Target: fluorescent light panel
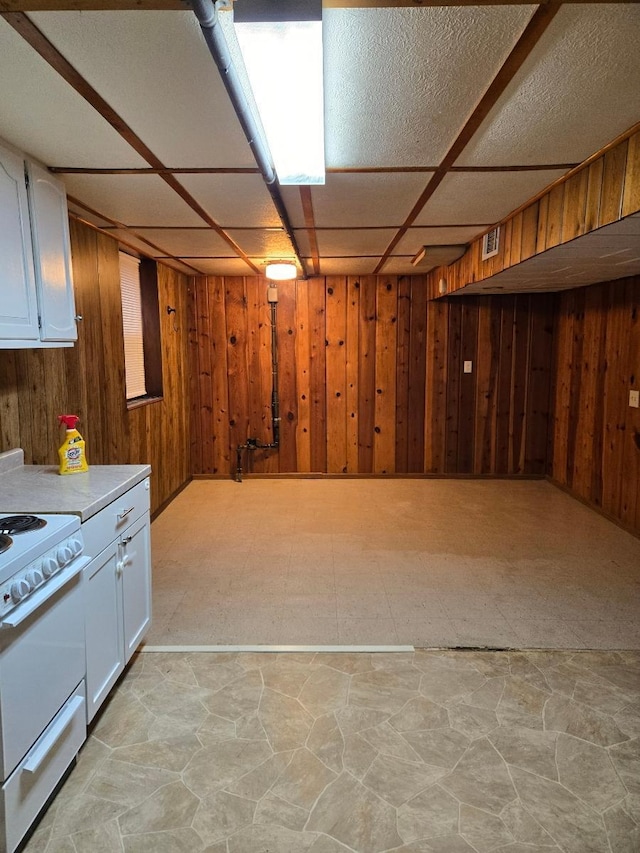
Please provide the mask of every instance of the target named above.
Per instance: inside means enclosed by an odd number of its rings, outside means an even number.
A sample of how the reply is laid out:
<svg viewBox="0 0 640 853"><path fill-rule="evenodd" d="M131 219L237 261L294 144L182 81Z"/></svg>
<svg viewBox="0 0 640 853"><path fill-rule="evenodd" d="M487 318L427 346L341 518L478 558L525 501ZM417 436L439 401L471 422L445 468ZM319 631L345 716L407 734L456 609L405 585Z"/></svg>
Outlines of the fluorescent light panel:
<svg viewBox="0 0 640 853"><path fill-rule="evenodd" d="M236 0L234 7L234 25L246 70L280 184L325 184L322 22L322 6L318 0Z"/></svg>

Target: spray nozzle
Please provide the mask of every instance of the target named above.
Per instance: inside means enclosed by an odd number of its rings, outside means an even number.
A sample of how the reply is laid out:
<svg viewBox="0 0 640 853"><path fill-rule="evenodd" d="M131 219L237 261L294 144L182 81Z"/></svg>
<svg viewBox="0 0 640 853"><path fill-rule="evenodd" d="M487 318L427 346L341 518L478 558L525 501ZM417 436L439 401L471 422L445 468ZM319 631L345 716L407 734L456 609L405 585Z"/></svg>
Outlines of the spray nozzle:
<svg viewBox="0 0 640 853"><path fill-rule="evenodd" d="M79 420L79 417L75 415L59 415L58 419L61 424L64 423L66 427L67 431L75 429L76 424Z"/></svg>

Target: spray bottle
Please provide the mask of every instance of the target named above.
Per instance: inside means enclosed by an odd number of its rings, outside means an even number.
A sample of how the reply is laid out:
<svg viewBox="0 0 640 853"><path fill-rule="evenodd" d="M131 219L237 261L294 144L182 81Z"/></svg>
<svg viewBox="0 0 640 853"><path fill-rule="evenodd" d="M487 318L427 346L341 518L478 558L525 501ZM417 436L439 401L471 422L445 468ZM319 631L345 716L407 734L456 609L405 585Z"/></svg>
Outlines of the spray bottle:
<svg viewBox="0 0 640 853"><path fill-rule="evenodd" d="M60 465L59 472L62 475L84 472L88 471L88 466L85 453L85 442L76 428L76 424L79 419L77 415L59 415L58 420L66 425L66 434L65 441L59 450Z"/></svg>

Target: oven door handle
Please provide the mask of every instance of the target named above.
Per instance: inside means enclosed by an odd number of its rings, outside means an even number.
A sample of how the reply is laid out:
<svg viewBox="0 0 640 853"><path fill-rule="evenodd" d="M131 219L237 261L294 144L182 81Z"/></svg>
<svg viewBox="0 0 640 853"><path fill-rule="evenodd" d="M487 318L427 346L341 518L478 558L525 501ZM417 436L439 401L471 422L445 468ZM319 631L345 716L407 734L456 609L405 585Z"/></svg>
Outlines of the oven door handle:
<svg viewBox="0 0 640 853"><path fill-rule="evenodd" d="M90 557L81 557L60 572L57 576L31 595L23 605L18 607L8 614L0 623L0 628L12 628L18 626L44 604L53 595L83 570L90 561Z"/></svg>
<svg viewBox="0 0 640 853"><path fill-rule="evenodd" d="M53 750L65 729L70 724L78 709L84 702L83 696L76 696L70 700L64 710L59 717L51 727L39 747L29 758L23 765L22 770L28 773L35 773L52 750Z"/></svg>

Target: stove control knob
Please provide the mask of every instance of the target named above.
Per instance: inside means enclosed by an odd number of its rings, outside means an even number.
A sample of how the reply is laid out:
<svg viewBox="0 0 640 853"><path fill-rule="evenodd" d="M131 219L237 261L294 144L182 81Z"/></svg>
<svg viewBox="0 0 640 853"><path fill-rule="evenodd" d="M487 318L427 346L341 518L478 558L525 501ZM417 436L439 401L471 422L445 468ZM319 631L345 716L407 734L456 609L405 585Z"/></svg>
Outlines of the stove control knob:
<svg viewBox="0 0 640 853"><path fill-rule="evenodd" d="M33 569L26 574L26 579L32 589L40 585L44 580L43 572L39 569Z"/></svg>
<svg viewBox="0 0 640 853"><path fill-rule="evenodd" d="M42 572L45 578L49 578L57 571L59 567L57 561L52 557L48 557L43 560L42 565Z"/></svg>
<svg viewBox="0 0 640 853"><path fill-rule="evenodd" d="M23 578L12 583L11 588L11 595L14 602L17 603L27 596L31 590L31 587L27 580Z"/></svg>
<svg viewBox="0 0 640 853"><path fill-rule="evenodd" d="M74 538L68 541L68 546L71 550L74 556L75 557L81 554L83 550L83 543L81 539Z"/></svg>
<svg viewBox="0 0 640 853"><path fill-rule="evenodd" d="M71 550L67 545L63 545L62 547L57 550L56 557L59 566L63 567L69 563L73 558L73 554Z"/></svg>

